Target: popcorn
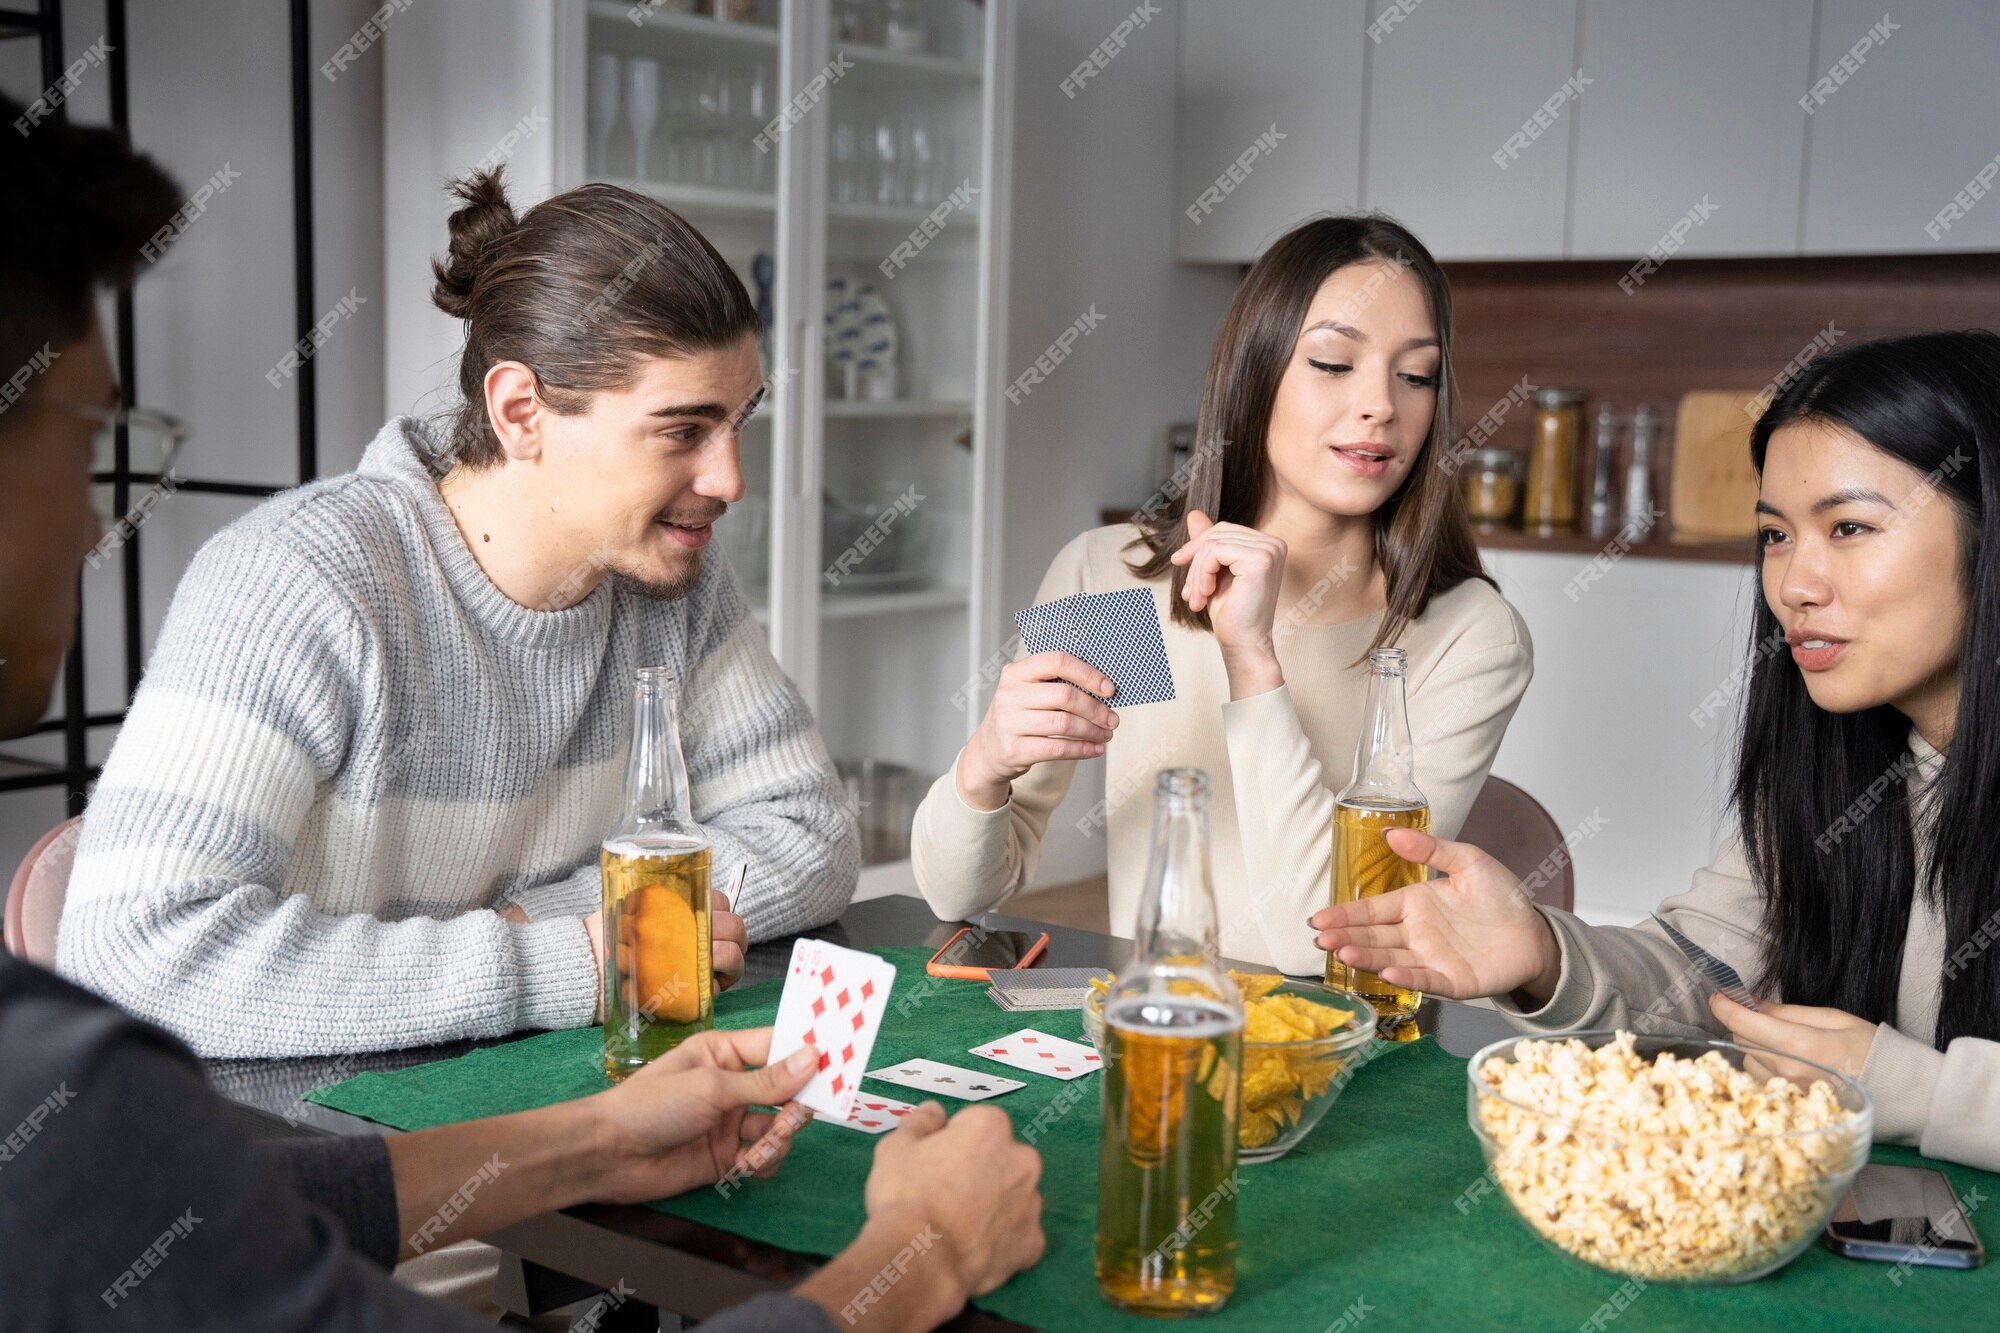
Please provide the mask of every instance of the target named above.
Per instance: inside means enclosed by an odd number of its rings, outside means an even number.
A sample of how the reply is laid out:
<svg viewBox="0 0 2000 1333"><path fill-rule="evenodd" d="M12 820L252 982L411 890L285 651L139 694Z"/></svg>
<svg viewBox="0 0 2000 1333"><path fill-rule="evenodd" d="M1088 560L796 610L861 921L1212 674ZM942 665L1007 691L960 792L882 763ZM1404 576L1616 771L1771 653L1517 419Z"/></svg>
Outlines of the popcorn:
<svg viewBox="0 0 2000 1333"><path fill-rule="evenodd" d="M1866 1156L1866 1134L1825 1082L1760 1081L1712 1051L1690 1061L1666 1051L1650 1062L1635 1051L1633 1034L1620 1031L1612 1043L1592 1049L1581 1041L1520 1041L1509 1059L1490 1057L1478 1071L1478 1121L1493 1142L1492 1173L1523 1219L1552 1244L1592 1264L1646 1280L1709 1280L1756 1271L1803 1244L1823 1223L1835 1190Z"/></svg>

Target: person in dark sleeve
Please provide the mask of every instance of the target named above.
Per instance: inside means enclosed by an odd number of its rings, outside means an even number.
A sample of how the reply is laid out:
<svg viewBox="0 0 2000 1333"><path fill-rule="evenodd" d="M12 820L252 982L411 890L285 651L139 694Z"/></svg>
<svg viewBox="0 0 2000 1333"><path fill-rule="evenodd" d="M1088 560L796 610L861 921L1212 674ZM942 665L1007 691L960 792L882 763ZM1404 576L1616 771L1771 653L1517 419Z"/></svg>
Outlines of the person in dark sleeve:
<svg viewBox="0 0 2000 1333"><path fill-rule="evenodd" d="M770 1030L703 1033L607 1093L537 1110L401 1135L247 1142L180 1042L46 971L7 957L0 960L0 1199L0 1328L462 1329L483 1327L468 1315L397 1286L387 1271L397 1259L582 1201L639 1202L714 1183L741 1165L767 1176L777 1169L802 1114L749 1109L782 1103L810 1079L815 1053L760 1069ZM881 1143L867 1187L868 1220L856 1242L790 1295L766 1294L704 1322L718 1333L836 1328L928 1329L1041 1255L1039 1159L994 1107L973 1107L949 1121L930 1103ZM936 1236L910 1272L864 1312L852 1310L856 1295L920 1236ZM956 1182L948 1200L929 1186L940 1178Z"/></svg>
<svg viewBox="0 0 2000 1333"><path fill-rule="evenodd" d="M0 1330L97 1328L294 1330L480 1328L477 1320L397 1286L387 1271L398 1260L579 1202L640 1202L711 1184L735 1171L776 1171L803 1116L788 1100L810 1079L814 1053L765 1067L770 1030L703 1033L612 1090L553 1107L398 1136L250 1143L178 1040L31 964L0 956ZM9 181L9 206L0 212L0 737L24 732L41 714L70 638L79 569L103 532L89 502L92 438L116 416L118 388L93 310L94 290L170 239L182 195L172 181L113 134L43 119L26 134L0 136L0 178ZM843 1328L928 1329L1041 1256L1040 1156L1015 1140L1004 1112L976 1106L951 1119L930 1102L880 1142L866 1191L867 1221L856 1241L792 1293L764 1295L704 1322L719 1333ZM931 1238L903 1278L863 1311L854 1299L919 1236ZM24 107L0 96L0 121L14 123Z"/></svg>

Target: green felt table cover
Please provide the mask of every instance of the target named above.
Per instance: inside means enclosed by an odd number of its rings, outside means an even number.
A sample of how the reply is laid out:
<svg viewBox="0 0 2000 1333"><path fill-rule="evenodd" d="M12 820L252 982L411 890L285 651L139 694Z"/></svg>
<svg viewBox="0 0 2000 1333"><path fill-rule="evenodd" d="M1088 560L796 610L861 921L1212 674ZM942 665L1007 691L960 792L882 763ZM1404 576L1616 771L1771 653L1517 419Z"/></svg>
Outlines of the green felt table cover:
<svg viewBox="0 0 2000 1333"><path fill-rule="evenodd" d="M1238 1219L1238 1286L1227 1308L1200 1321L1201 1328L1318 1331L1354 1328L1579 1328L1598 1316L1597 1327L1803 1330L2000 1327L2000 1266L1971 1272L1918 1268L1893 1282L1889 1265L1846 1260L1815 1246L1777 1275L1733 1287L1626 1289L1622 1308L1611 1304L1622 1281L1552 1254L1523 1227L1495 1192L1462 1200L1485 1166L1466 1120L1465 1063L1424 1038L1365 1066L1307 1140L1281 1160L1243 1167ZM994 1100L1044 1155L1046 1258L975 1304L992 1313L1048 1330L1157 1327L1153 1321L1120 1313L1100 1301L1092 1273L1097 1196L1098 1074L1070 1083L1028 1075L1025 1088ZM528 1109L603 1090L598 1029L544 1034L424 1066L358 1076L308 1095L318 1104L406 1130ZM852 1239L863 1221L863 1184L879 1138L816 1122L802 1129L780 1173L725 1196L704 1188L652 1207L807 1255L830 1256ZM1008 1013L990 1002L981 983L932 979L924 971L928 948L877 949L898 968L897 981L871 1063L875 1068L919 1055L979 1067L967 1048L1025 1026L1081 1041L1080 1017L1072 1012ZM750 1028L773 1021L781 987L775 979L718 997L717 1026ZM1940 1166L1961 1197L2000 1198L2000 1176L1922 1159L1910 1149L1876 1148L1875 1161ZM916 1101L915 1091L869 1080L873 1091Z"/></svg>

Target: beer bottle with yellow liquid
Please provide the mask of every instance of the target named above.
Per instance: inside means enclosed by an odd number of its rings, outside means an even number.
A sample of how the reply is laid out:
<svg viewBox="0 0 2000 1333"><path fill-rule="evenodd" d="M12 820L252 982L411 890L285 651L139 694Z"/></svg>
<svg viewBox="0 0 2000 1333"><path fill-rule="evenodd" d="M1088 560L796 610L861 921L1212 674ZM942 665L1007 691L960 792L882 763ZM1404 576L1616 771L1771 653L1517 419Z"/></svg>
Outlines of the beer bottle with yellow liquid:
<svg viewBox="0 0 2000 1333"><path fill-rule="evenodd" d="M633 734L626 781L624 814L616 830L602 844L604 1070L611 1079L620 1080L712 1023L713 986L711 953L710 842L692 817L689 784L681 749L671 671L665 667L642 667L637 670L633 698Z"/></svg>
<svg viewBox="0 0 2000 1333"><path fill-rule="evenodd" d="M1132 959L1103 1000L1104 1035L1099 1209L1094 1270L1102 1297L1121 1309L1152 1315L1199 1314L1221 1309L1235 1287L1238 1109L1244 1010L1238 990L1218 961L1218 921L1209 863L1206 774L1194 768L1159 772L1151 853Z"/></svg>
<svg viewBox="0 0 2000 1333"><path fill-rule="evenodd" d="M1336 905L1382 894L1426 878L1427 867L1402 860L1391 850L1382 835L1394 826L1429 830L1430 804L1414 782L1414 752L1407 712L1405 688L1406 655L1403 649L1383 648L1369 653L1370 675L1364 726L1358 739L1353 780L1336 798L1331 902ZM1376 1009L1379 1035L1392 1040L1412 1040L1418 1035L1415 1018L1422 994L1391 985L1374 974L1351 968L1329 953L1324 976L1328 985L1357 995Z"/></svg>

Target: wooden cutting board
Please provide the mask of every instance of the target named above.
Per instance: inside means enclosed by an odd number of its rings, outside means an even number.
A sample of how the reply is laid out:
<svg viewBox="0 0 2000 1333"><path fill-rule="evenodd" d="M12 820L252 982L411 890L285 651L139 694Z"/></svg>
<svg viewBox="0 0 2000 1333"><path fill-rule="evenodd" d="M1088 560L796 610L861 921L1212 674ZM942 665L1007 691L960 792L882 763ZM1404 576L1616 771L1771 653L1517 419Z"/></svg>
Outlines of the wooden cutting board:
<svg viewBox="0 0 2000 1333"><path fill-rule="evenodd" d="M1679 402L1670 481L1669 515L1673 541L1698 543L1749 537L1756 531L1755 505L1759 483L1750 458L1749 439L1755 416L1746 409L1757 397L1747 392L1697 390L1686 393Z"/></svg>

